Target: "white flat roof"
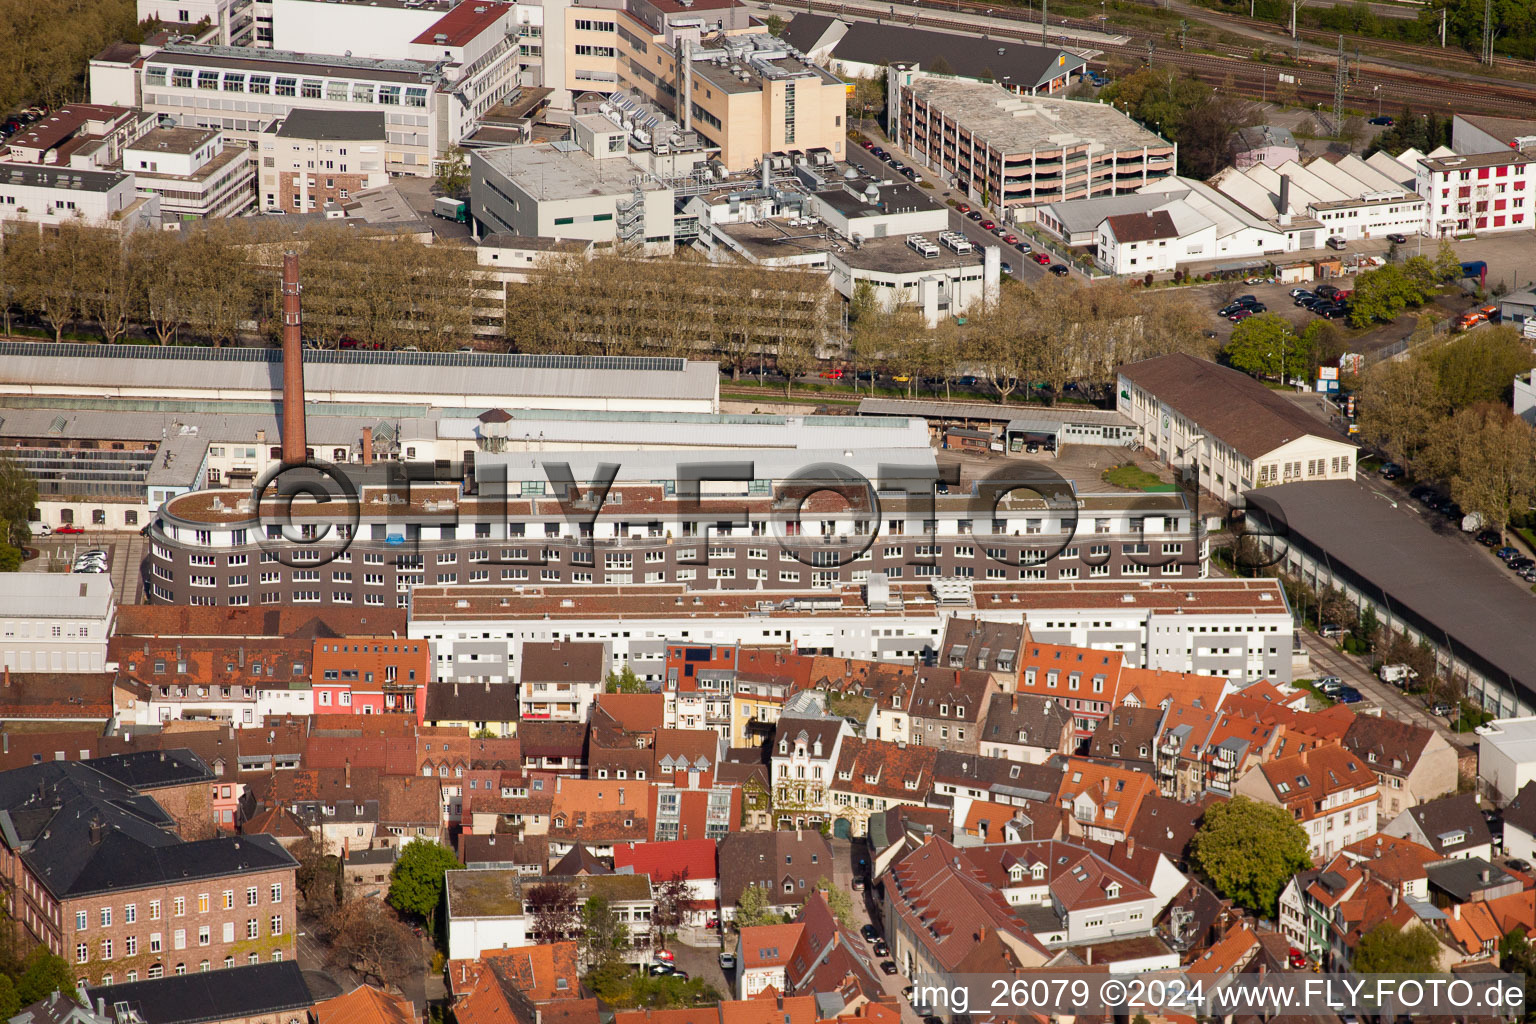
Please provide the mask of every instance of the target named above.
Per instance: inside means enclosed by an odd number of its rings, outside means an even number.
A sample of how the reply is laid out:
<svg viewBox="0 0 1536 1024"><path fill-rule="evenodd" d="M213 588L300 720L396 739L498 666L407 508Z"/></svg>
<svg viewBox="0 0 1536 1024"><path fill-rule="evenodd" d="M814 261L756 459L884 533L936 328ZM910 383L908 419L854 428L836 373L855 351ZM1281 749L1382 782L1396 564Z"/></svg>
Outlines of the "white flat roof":
<svg viewBox="0 0 1536 1024"><path fill-rule="evenodd" d="M1500 753L1517 763L1527 763L1536 762L1536 715L1518 718L1496 719L1490 723L1497 731L1481 736L1480 743L1496 747Z"/></svg>

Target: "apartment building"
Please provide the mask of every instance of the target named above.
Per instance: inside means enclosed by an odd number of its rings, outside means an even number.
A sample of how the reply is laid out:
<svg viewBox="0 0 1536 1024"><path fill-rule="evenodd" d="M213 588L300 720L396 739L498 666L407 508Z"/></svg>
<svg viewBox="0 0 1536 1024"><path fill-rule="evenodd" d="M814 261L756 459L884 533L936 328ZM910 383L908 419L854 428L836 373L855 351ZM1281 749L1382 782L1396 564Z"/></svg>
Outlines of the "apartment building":
<svg viewBox="0 0 1536 1024"><path fill-rule="evenodd" d="M158 229L160 222L160 201L158 196L139 192L133 174L118 170L91 170L17 163L0 163L0 225L7 225L9 231L24 226L39 229L73 223L124 231L142 228Z"/></svg>
<svg viewBox="0 0 1536 1024"><path fill-rule="evenodd" d="M84 984L99 985L293 959L297 862L269 836L232 836L187 842L174 833L175 820L154 800L120 777L111 758L76 762L42 762L0 774L0 803L12 824L3 837L5 881L13 896L12 916L36 941L67 960ZM186 767L178 758L164 762L172 772ZM199 783L211 774L200 765Z"/></svg>
<svg viewBox="0 0 1536 1024"><path fill-rule="evenodd" d="M578 643L556 640L548 643L524 643L521 651L518 696L521 720L546 719L556 721L579 722L586 720L596 696L603 692L608 655L603 643Z"/></svg>
<svg viewBox="0 0 1536 1024"><path fill-rule="evenodd" d="M1337 745L1327 745L1260 764L1237 781L1233 793L1285 808L1308 834L1309 854L1315 859L1332 856L1345 847L1377 832L1378 780L1360 756Z"/></svg>
<svg viewBox="0 0 1536 1024"><path fill-rule="evenodd" d="M345 111L296 108L280 120L274 120L261 135L256 146L260 167L259 192L263 211L312 212L334 202L345 202L362 190L387 185L390 178L384 162L389 143L385 115L378 111Z"/></svg>
<svg viewBox="0 0 1536 1024"><path fill-rule="evenodd" d="M50 112L10 136L0 151L0 159L15 162L100 170L109 169L121 159L123 148L155 127L155 118L131 107L73 103Z"/></svg>
<svg viewBox="0 0 1536 1024"><path fill-rule="evenodd" d="M1021 97L999 86L924 75L897 64L888 70L888 114L895 142L947 179L957 179L969 197L978 202L986 194L992 207L1005 211L1052 202L1126 194L1175 173L1176 145L1159 137L1108 105L1046 97Z"/></svg>

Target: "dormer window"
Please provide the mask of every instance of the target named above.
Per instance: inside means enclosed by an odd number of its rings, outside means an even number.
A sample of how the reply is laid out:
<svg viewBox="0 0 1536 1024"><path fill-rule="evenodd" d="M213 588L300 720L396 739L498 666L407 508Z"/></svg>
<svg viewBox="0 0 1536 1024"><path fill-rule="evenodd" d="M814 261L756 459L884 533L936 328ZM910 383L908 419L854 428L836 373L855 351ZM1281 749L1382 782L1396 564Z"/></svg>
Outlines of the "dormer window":
<svg viewBox="0 0 1536 1024"><path fill-rule="evenodd" d="M1106 888L1106 896L1110 899L1117 899L1120 893L1121 887L1119 883L1112 881Z"/></svg>
<svg viewBox="0 0 1536 1024"><path fill-rule="evenodd" d="M564 828L566 824L566 820L565 815L561 814L555 816L554 823L557 828Z"/></svg>
<svg viewBox="0 0 1536 1024"><path fill-rule="evenodd" d="M1045 872L1045 867L1044 863L1036 863L1031 868L1031 875L1033 879L1038 880L1043 879Z"/></svg>
<svg viewBox="0 0 1536 1024"><path fill-rule="evenodd" d="M782 755L787 754L788 750L788 746L787 741L781 740L779 747L779 753Z"/></svg>
<svg viewBox="0 0 1536 1024"><path fill-rule="evenodd" d="M941 717L948 715L948 704L940 704L939 708L939 712Z"/></svg>

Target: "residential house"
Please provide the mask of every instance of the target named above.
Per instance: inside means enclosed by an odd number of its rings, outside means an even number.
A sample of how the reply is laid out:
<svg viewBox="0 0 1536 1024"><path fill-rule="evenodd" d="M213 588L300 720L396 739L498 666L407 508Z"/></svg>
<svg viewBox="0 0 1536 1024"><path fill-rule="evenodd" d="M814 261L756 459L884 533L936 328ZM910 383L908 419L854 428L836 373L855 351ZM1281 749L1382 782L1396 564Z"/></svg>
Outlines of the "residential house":
<svg viewBox="0 0 1536 1024"><path fill-rule="evenodd" d="M730 743L733 733L736 645L668 645L661 693L666 704L666 723L682 729L707 729L716 732L724 743Z"/></svg>
<svg viewBox="0 0 1536 1024"><path fill-rule="evenodd" d="M730 743L734 747L749 746L766 741L772 735L785 703L791 694L809 687L815 659L779 648L739 648L736 661L736 683L732 698L732 726Z"/></svg>
<svg viewBox="0 0 1536 1024"><path fill-rule="evenodd" d="M828 788L829 804L827 810L833 825L833 836L842 839L866 836L870 818L899 803L917 803L923 801L932 789L938 751L933 748L849 737L842 740L835 776Z"/></svg>
<svg viewBox="0 0 1536 1024"><path fill-rule="evenodd" d="M742 828L748 830L765 830L773 827L771 796L770 764L766 761L766 752L761 748L731 748L716 769L716 779L719 784L729 786L737 792L741 810L738 820Z"/></svg>
<svg viewBox="0 0 1536 1024"><path fill-rule="evenodd" d="M1214 793L1205 793L1194 801L1182 802L1152 792L1144 798L1136 819L1126 839L1140 849L1155 850L1163 854L1176 866L1184 865L1187 860L1189 846L1207 809L1214 804L1224 802L1226 798Z"/></svg>
<svg viewBox="0 0 1536 1024"><path fill-rule="evenodd" d="M899 1005L893 997L886 994L882 976L871 959L869 945L838 922L823 892L813 892L797 917L802 929L786 970L786 995L813 996L820 1006L836 1007L824 1017L855 1014L871 1003L880 1003L899 1012Z"/></svg>
<svg viewBox="0 0 1536 1024"><path fill-rule="evenodd" d="M1004 693L1012 692L1016 687L1019 675L1019 654L1028 638L1026 626L1021 622L1009 622L961 617L951 616L946 624L937 659L938 665L952 669L966 669L985 672L991 675L998 690Z"/></svg>
<svg viewBox="0 0 1536 1024"><path fill-rule="evenodd" d="M754 999L769 988L781 994L787 991L787 968L805 927L798 921L792 923L742 927L739 934L736 991L738 999Z"/></svg>
<svg viewBox="0 0 1536 1024"><path fill-rule="evenodd" d="M1278 902L1280 929L1296 947L1309 957L1320 958L1333 946L1333 926L1343 904L1365 880L1365 871L1350 865L1347 857L1331 861L1328 868L1302 871L1292 877L1281 892Z"/></svg>
<svg viewBox="0 0 1536 1024"><path fill-rule="evenodd" d="M261 700L263 690L298 688L304 692L307 705L311 689L314 639L298 636L253 640L242 637L156 638L118 634L108 642L108 658L117 662L122 677L145 688L149 698L133 708L132 722L148 725L186 718L212 720L238 727L252 727L262 725Z"/></svg>
<svg viewBox="0 0 1536 1024"><path fill-rule="evenodd" d="M387 776L380 779L380 789L377 839L380 845L400 849L413 840L440 841L446 832L444 808L442 802L443 780L433 777Z"/></svg>
<svg viewBox="0 0 1536 1024"><path fill-rule="evenodd" d="M488 732L496 736L509 737L517 734L519 706L516 687L506 683L474 683L444 682L425 685L421 724L436 727L463 728L473 735Z"/></svg>
<svg viewBox="0 0 1536 1024"><path fill-rule="evenodd" d="M451 988L453 1017L458 1024L536 1024L539 1020L569 1024L598 1024L598 1002L581 985L577 943L566 941L501 950L488 950L477 960L451 960L447 965Z"/></svg>
<svg viewBox="0 0 1536 1024"><path fill-rule="evenodd" d="M1429 885L1427 868L1441 859L1439 855L1427 847L1407 839L1379 833L1345 847L1342 853L1345 863L1369 872L1372 876L1397 887L1405 898L1426 903L1429 898Z"/></svg>
<svg viewBox="0 0 1536 1024"><path fill-rule="evenodd" d="M907 976L925 975L941 983L958 972L977 946L994 938L1019 965L1042 966L1049 956L1018 909L1008 903L1002 892L979 877L978 872L961 859L963 851L937 835L899 859L877 883L883 903L883 930L898 968Z"/></svg>
<svg viewBox="0 0 1536 1024"><path fill-rule="evenodd" d="M76 976L94 984L235 966L236 957L278 960L293 958L295 861L272 837L235 835L187 842L174 832L175 820L149 795L113 773L113 759L72 762L43 762L0 773L0 811L10 823L0 835L6 854L0 862L11 895L10 918L40 944L71 962ZM201 776L195 787L206 790Z"/></svg>
<svg viewBox="0 0 1536 1024"><path fill-rule="evenodd" d="M1123 656L1118 652L1031 642L1026 643L1021 654L1021 670L1017 686L1019 692L1051 697L1059 702L1073 718L1078 749L1085 749L1093 732L1115 704L1119 702L1120 677L1124 667Z"/></svg>
<svg viewBox="0 0 1536 1024"><path fill-rule="evenodd" d="M910 743L973 754L980 750L982 718L987 713L992 697L1000 691L992 672L936 666L925 666L918 669L915 685L911 689L909 716Z"/></svg>
<svg viewBox="0 0 1536 1024"><path fill-rule="evenodd" d="M401 996L393 995L365 983L344 994L316 1003L311 1012L312 1024L417 1024L418 1016L410 1000Z"/></svg>
<svg viewBox="0 0 1536 1024"><path fill-rule="evenodd" d="M28 728L56 723L60 726L82 725L100 732L109 729L117 718L116 708L121 707L130 714L135 702L148 698L148 689L121 679L115 673L14 673L8 666L0 668L0 723L14 727L14 723L26 722Z"/></svg>
<svg viewBox="0 0 1536 1024"><path fill-rule="evenodd" d="M1359 756L1338 746L1328 744L1258 765L1238 780L1234 793L1286 808L1308 833L1310 855L1315 859L1330 857L1346 846L1377 832L1377 780Z"/></svg>
<svg viewBox="0 0 1536 1024"><path fill-rule="evenodd" d="M898 804L879 815L871 815L866 841L870 857L867 874L871 877L882 875L893 862L924 843L927 838L936 834L943 838L952 838L951 812L945 808Z"/></svg>
<svg viewBox="0 0 1536 1024"><path fill-rule="evenodd" d="M241 805L241 822L252 820L258 813L285 806L321 843L327 855L343 857L352 849L368 849L373 846L379 829L382 772L371 768L357 768L345 763L340 769L310 769L250 776Z"/></svg>
<svg viewBox="0 0 1536 1024"><path fill-rule="evenodd" d="M1234 688L1232 682L1226 678L1200 674L1147 668L1127 668L1122 671L1118 703L1125 706L1167 708L1176 702L1198 709L1214 711L1221 707L1224 697Z"/></svg>
<svg viewBox="0 0 1536 1024"><path fill-rule="evenodd" d="M685 881L689 891L689 901L683 912L684 923L693 926L706 926L711 919L719 920L719 890L716 854L716 841L713 837L664 841L619 844L613 848L613 868L618 872L630 871L634 873L647 875L658 883L678 879Z"/></svg>
<svg viewBox="0 0 1536 1024"><path fill-rule="evenodd" d="M1122 841L1133 827L1141 802L1156 789L1148 775L1096 763L1080 758L1070 758L1056 798L1056 803L1069 813L1068 826L1069 835L1080 836L1096 842L1113 843Z"/></svg>
<svg viewBox="0 0 1536 1024"><path fill-rule="evenodd" d="M547 836L520 837L515 834L474 835L465 833L460 835L458 853L460 862L471 868L500 868L514 870L525 876L537 877L548 873L551 861Z"/></svg>
<svg viewBox="0 0 1536 1024"><path fill-rule="evenodd" d="M1094 732L1088 747L1088 756L1096 760L1107 762L1129 770L1152 774L1156 762L1157 734L1165 712L1161 707L1120 706L1113 709Z"/></svg>
<svg viewBox="0 0 1536 1024"><path fill-rule="evenodd" d="M809 828L756 833L731 833L718 844L719 893L722 921L732 920L742 892L750 885L760 885L769 896L769 911L780 914L797 912L822 878L832 879L834 872L833 853L830 842L818 831Z"/></svg>
<svg viewBox="0 0 1536 1024"><path fill-rule="evenodd" d="M551 856L559 858L578 845L587 847L599 857L611 857L615 844L643 841L653 838L649 820L653 783L556 777L552 780L553 797L547 834Z"/></svg>
<svg viewBox="0 0 1536 1024"><path fill-rule="evenodd" d="M580 721L525 720L519 722L518 738L521 744L524 768L529 771L543 771L579 774L584 770L586 751L586 729Z"/></svg>
<svg viewBox="0 0 1536 1024"><path fill-rule="evenodd" d="M828 787L835 775L843 741L854 734L845 719L834 716L813 717L782 717L776 724L770 747L773 805L780 828L815 828L828 818Z"/></svg>
<svg viewBox="0 0 1536 1024"><path fill-rule="evenodd" d="M316 638L313 642L312 663L315 706L320 713L335 710L357 714L408 714L419 718L419 706L430 676L430 646L427 642L375 634Z"/></svg>
<svg viewBox="0 0 1536 1024"><path fill-rule="evenodd" d="M1493 840L1474 793L1466 793L1443 797L1411 806L1389 821L1381 830L1386 834L1409 839L1431 849L1443 859L1479 858L1491 861L1493 854Z"/></svg>
<svg viewBox="0 0 1536 1024"><path fill-rule="evenodd" d="M557 640L545 643L524 642L522 646L518 695L520 720L541 719L564 722L585 722L596 695L602 692L609 658L607 644Z"/></svg>
<svg viewBox="0 0 1536 1024"><path fill-rule="evenodd" d="M1456 792L1459 780L1457 752L1439 732L1384 716L1357 715L1343 738L1343 746L1363 758L1379 780L1379 820L1389 821L1411 806Z"/></svg>
<svg viewBox="0 0 1536 1024"><path fill-rule="evenodd" d="M1057 700L1032 694L1005 692L992 695L985 710L980 732L979 752L985 756L1030 763L1042 763L1054 755L1073 753L1077 744L1072 718Z"/></svg>
<svg viewBox="0 0 1536 1024"><path fill-rule="evenodd" d="M960 797L1021 806L1043 803L1060 806L1056 799L1064 777L1062 769L1048 764L1033 764L1014 762L1001 758L968 755L952 751L940 750L934 760L935 796L956 798Z"/></svg>

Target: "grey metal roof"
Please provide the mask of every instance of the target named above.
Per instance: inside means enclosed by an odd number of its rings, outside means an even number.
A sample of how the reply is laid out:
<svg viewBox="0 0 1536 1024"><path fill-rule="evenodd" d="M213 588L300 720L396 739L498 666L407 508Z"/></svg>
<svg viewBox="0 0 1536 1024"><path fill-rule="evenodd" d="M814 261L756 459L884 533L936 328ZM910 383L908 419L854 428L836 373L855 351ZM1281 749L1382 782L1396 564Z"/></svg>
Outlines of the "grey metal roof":
<svg viewBox="0 0 1536 1024"><path fill-rule="evenodd" d="M0 399L0 438L51 438L136 441L156 441L186 435L210 443L253 442L260 430L275 444L280 435L280 419L277 413L222 414L210 413L115 411L111 402L102 402L102 409L13 408ZM309 410L306 419L306 436L311 445L341 445L357 443L363 427L377 427L380 417L322 415ZM391 424L399 426L403 437L433 438L439 433L435 418L391 418Z"/></svg>
<svg viewBox="0 0 1536 1024"><path fill-rule="evenodd" d="M1094 231L1101 222L1108 217L1121 214L1145 212L1167 203L1170 199L1166 194L1155 193L1091 198L1047 204L1047 208L1069 234Z"/></svg>
<svg viewBox="0 0 1536 1024"><path fill-rule="evenodd" d="M1132 426L1131 419L1116 411L1075 405L1046 406L948 402L873 398L860 400L858 411L861 416L906 416L945 420L984 419L999 423L1026 422L1052 423L1054 429L1065 424L1080 424Z"/></svg>
<svg viewBox="0 0 1536 1024"><path fill-rule="evenodd" d="M466 405L483 398L486 405L517 397L714 400L719 386L716 364L674 358L496 354L443 352L306 350L304 354L306 388L312 392L406 395L441 394L464 396ZM135 388L152 387L281 393L281 352L276 349L258 349L0 342L0 386Z"/></svg>
<svg viewBox="0 0 1536 1024"><path fill-rule="evenodd" d="M1402 502L1397 509L1366 486L1349 480L1279 485L1246 492L1250 522L1274 524L1271 529L1310 557L1321 561L1439 645L1517 695L1523 704L1536 704L1536 632L1532 632L1533 598L1514 589L1498 566L1460 538L1441 535Z"/></svg>
<svg viewBox="0 0 1536 1024"><path fill-rule="evenodd" d="M0 618L104 618L109 614L112 603L112 586L109 574L67 574L17 572L0 574Z"/></svg>
<svg viewBox="0 0 1536 1024"><path fill-rule="evenodd" d="M754 480L785 480L818 466L829 465L859 473L876 486L882 477L881 467L893 465L925 474L938 472L933 449L903 449L897 456L879 446L842 449L766 449L750 448L698 451L635 450L618 453L612 450L549 451L476 454L476 478L489 482L499 479L504 466L507 485L524 480L542 482L549 479L545 465L567 463L576 482L597 480L599 465L619 463L615 484L677 479L679 466L688 463L712 463L739 462L751 464ZM702 489L708 494L711 485L705 482ZM817 475L818 480L830 478Z"/></svg>
<svg viewBox="0 0 1536 1024"><path fill-rule="evenodd" d="M511 443L540 440L546 444L614 444L616 439L628 437L645 446L775 449L824 449L876 446L886 450L930 448L926 422L915 418L756 416L731 415L612 412L560 418L516 414L497 432ZM477 420L446 416L438 422L438 437L470 439L485 434Z"/></svg>

